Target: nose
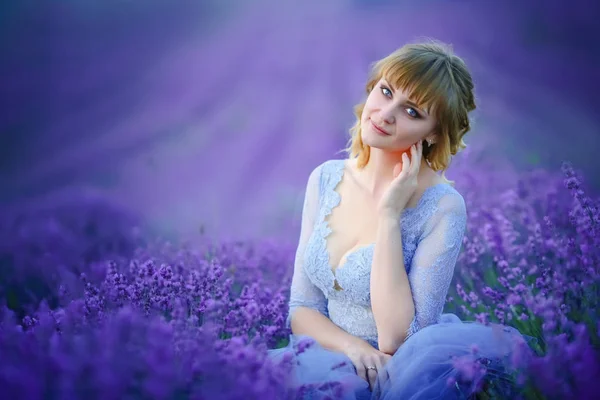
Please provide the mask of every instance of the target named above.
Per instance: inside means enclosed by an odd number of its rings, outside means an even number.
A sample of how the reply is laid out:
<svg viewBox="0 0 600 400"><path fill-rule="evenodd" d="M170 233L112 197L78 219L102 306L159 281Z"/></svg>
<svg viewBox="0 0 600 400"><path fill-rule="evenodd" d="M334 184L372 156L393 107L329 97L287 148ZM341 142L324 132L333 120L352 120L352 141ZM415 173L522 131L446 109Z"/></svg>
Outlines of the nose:
<svg viewBox="0 0 600 400"><path fill-rule="evenodd" d="M393 114L393 107L386 107L381 110L381 114L380 115L384 122L388 124L393 124L395 120L395 118Z"/></svg>

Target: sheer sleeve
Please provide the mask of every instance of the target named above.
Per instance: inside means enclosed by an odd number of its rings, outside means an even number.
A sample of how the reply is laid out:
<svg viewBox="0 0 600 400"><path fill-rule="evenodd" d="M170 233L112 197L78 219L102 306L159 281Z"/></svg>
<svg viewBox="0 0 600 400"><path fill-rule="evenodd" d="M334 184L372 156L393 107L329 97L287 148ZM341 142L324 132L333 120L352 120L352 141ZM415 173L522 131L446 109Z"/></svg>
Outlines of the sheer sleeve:
<svg viewBox="0 0 600 400"><path fill-rule="evenodd" d="M415 315L407 332L407 339L418 330L436 322L441 314L445 303L446 297L453 275L456 263L461 247L466 227L466 208L463 197L459 194L452 194L445 195L439 200L436 210L426 224L412 260L408 277L415 307Z"/></svg>
<svg viewBox="0 0 600 400"><path fill-rule="evenodd" d="M323 315L328 316L327 305L326 299L323 292L311 282L306 273L304 266L304 254L307 242L311 235L318 214L319 206L319 201L321 165L314 169L310 174L306 188L304 198L299 243L295 255L294 270L291 285L288 315L286 321L286 326L291 329L291 320L292 314L297 307L302 306L312 308L322 313Z"/></svg>

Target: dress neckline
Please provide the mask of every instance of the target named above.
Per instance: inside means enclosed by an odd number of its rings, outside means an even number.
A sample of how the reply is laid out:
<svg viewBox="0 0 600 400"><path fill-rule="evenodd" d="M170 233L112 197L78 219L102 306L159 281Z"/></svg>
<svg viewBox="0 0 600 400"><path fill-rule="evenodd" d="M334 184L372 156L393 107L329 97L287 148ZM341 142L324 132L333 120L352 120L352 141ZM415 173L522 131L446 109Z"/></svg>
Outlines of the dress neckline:
<svg viewBox="0 0 600 400"><path fill-rule="evenodd" d="M321 237L323 250L325 253L326 262L332 284L335 285L336 281L336 275L337 271L346 265L352 255L356 253L360 250L366 249L374 246L375 242L359 246L352 249L342 255L341 259L346 258L344 262L334 268L331 264L329 251L327 245L327 238L332 232L329 223L326 219L341 202L341 195L335 190L345 175L346 163L347 159L336 160L333 178L326 189L331 195L334 200L332 204L324 211L321 221L324 231ZM449 184L445 182L439 182L428 187L424 190L415 207L405 208L398 218L402 219L420 209L422 205L429 195L435 188Z"/></svg>

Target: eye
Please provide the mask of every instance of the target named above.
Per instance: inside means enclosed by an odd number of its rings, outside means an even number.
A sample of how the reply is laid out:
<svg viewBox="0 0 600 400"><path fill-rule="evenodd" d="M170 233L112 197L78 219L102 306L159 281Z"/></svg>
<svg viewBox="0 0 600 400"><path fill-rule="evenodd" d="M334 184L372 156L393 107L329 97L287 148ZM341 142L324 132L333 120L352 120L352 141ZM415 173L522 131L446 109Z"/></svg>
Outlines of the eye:
<svg viewBox="0 0 600 400"><path fill-rule="evenodd" d="M391 96L391 91L386 87L382 85L381 87L380 85L381 90L384 95L384 96L388 97L386 93L387 90Z"/></svg>
<svg viewBox="0 0 600 400"><path fill-rule="evenodd" d="M412 107L408 107L407 110L412 110L413 112L413 114L409 113L409 116L415 119L421 118L420 114L413 108ZM388 88L382 85L380 87L383 94L387 97L390 97L392 93ZM390 96L387 95L388 92Z"/></svg>
<svg viewBox="0 0 600 400"><path fill-rule="evenodd" d="M413 108L411 107L405 108L408 110L412 110L414 112L414 116L413 114L408 114L411 115L411 117L416 118L420 118L420 114Z"/></svg>

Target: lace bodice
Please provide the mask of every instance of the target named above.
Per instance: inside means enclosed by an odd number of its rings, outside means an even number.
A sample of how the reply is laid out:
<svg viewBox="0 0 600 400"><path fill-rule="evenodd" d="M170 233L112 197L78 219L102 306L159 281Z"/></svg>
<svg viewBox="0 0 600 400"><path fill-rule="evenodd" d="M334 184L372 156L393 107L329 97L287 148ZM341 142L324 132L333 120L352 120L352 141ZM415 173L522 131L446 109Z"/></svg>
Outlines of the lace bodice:
<svg viewBox="0 0 600 400"><path fill-rule="evenodd" d="M331 231L325 219L340 202L340 195L334 190L344 174L344 160L328 160L316 167L310 174L306 188L303 206L300 238L296 254L290 296L287 326L291 326L291 317L295 309L300 306L313 308L329 318L342 329L367 341L377 348L377 332L370 303L370 271L375 243L357 248L348 255L344 263L333 272L326 247L326 237ZM463 197L450 184L440 183L426 189L416 207L404 209L400 217L404 263L407 272L415 306L415 316L407 332L408 337L427 325L439 322L466 228L466 209ZM335 290L335 279L344 290Z"/></svg>

